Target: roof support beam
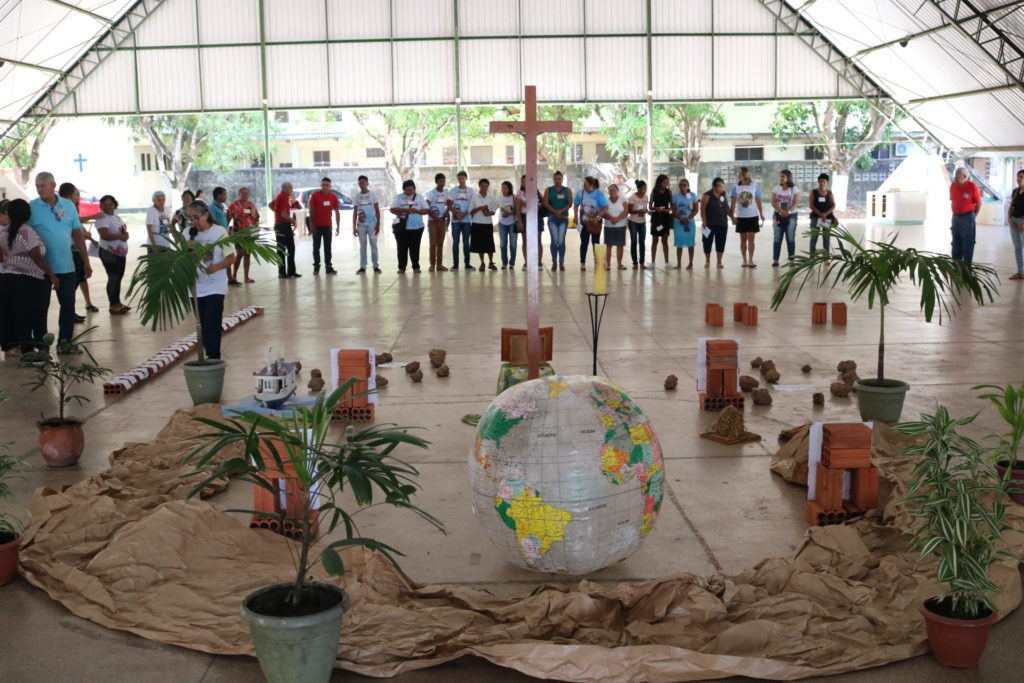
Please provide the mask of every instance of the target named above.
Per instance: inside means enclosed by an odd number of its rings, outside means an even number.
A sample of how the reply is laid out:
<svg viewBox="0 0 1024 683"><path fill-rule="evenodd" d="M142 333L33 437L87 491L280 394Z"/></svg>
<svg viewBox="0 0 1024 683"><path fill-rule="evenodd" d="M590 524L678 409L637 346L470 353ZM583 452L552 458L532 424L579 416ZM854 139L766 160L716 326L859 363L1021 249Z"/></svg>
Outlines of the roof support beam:
<svg viewBox="0 0 1024 683"><path fill-rule="evenodd" d="M73 100L74 94L83 82L112 55L125 46L135 32L167 0L137 0L115 24L109 24L106 31L89 50L82 55L78 61L52 83L36 100L15 123L6 125L0 138L0 160L5 159L46 120L68 102Z"/></svg>
<svg viewBox="0 0 1024 683"><path fill-rule="evenodd" d="M947 19L946 23L905 36L901 38L869 47L854 54L851 58L855 60L879 50L907 43L911 41L943 30L953 25L966 22L976 18L972 17L963 17L958 20L951 20ZM1004 13L1012 12L1024 6L1024 0L1015 0L979 13L979 16L987 16L997 14L1005 17Z"/></svg>
<svg viewBox="0 0 1024 683"><path fill-rule="evenodd" d="M59 6L74 12L80 13L106 25L110 25L112 23L111 19L87 10L62 0L45 0L48 2Z"/></svg>
<svg viewBox="0 0 1024 683"><path fill-rule="evenodd" d="M28 63L15 60L5 57L0 57L0 65L9 64L14 66L32 69L42 71L53 74L63 74L61 70L54 69L36 64Z"/></svg>
<svg viewBox="0 0 1024 683"><path fill-rule="evenodd" d="M1018 88L1015 84L1002 86L978 89L928 97L910 100L906 102L906 106L911 106L923 104L936 101L940 101L985 94L995 93Z"/></svg>
<svg viewBox="0 0 1024 683"><path fill-rule="evenodd" d="M958 30L966 37L979 45L1005 74L1011 83L1024 90L1024 54L1014 41L1010 40L988 15L998 10L1016 11L1024 2L1011 3L987 12L981 12L968 0L924 0L934 7Z"/></svg>

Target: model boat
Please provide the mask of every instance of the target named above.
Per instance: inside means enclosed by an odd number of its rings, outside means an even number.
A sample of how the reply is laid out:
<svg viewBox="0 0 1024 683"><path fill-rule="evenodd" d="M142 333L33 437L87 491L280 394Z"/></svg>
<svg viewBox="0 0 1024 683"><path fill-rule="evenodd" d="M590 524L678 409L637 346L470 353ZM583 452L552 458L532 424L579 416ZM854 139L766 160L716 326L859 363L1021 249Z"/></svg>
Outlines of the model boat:
<svg viewBox="0 0 1024 683"><path fill-rule="evenodd" d="M269 409L279 409L297 390L296 375L300 366L296 363L289 363L280 358L274 358L273 350L269 351L266 365L254 375L256 379L256 390L255 397L262 407Z"/></svg>

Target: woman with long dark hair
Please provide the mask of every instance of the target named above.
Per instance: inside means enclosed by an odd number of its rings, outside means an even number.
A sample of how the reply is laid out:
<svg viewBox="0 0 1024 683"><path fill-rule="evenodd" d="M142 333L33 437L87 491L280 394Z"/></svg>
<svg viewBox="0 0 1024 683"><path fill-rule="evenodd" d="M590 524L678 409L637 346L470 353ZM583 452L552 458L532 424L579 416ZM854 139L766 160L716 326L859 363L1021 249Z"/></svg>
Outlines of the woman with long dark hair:
<svg viewBox="0 0 1024 683"><path fill-rule="evenodd" d="M99 244L99 257L107 275L106 291L109 304L109 313L117 315L126 314L131 308L122 303L120 298L121 284L126 268L126 258L128 250L128 232L125 223L116 213L118 202L112 195L106 195L99 200L102 214L95 222L100 237Z"/></svg>
<svg viewBox="0 0 1024 683"><path fill-rule="evenodd" d="M753 256L756 236L764 219L760 186L752 180L748 167L741 167L738 171L736 185L732 188L730 212L736 227L736 231L740 236L742 267L756 268L757 266L753 261Z"/></svg>
<svg viewBox="0 0 1024 683"><path fill-rule="evenodd" d="M772 191L771 201L774 211L773 217L774 229L773 258L773 267L778 267L781 250L781 243L784 236L787 244L788 261L793 261L795 254L795 239L798 217L797 208L799 200L799 189L795 186L791 172L787 169L780 172L779 183Z"/></svg>
<svg viewBox="0 0 1024 683"><path fill-rule="evenodd" d="M57 289L59 281L44 258L44 246L38 234L27 224L31 216L30 206L24 199L0 203L0 256L3 262L3 272L0 276L0 347L7 355L15 355L35 349L46 349L41 340L46 333L46 317L51 289Z"/></svg>
<svg viewBox="0 0 1024 683"><path fill-rule="evenodd" d="M669 186L670 182L669 175L661 174L656 178L650 201L652 248L652 267L656 264L659 242L663 249L666 268L669 264L668 236L673 224L674 216L673 196Z"/></svg>
<svg viewBox="0 0 1024 683"><path fill-rule="evenodd" d="M197 268L197 277L195 290L198 307L197 313L202 331L203 345L207 358L212 360L221 359L222 322L225 299L228 287L228 271L236 259L235 253L218 246L204 259L203 268ZM195 200L184 208L191 225L184 233L189 241L205 244L218 242L227 236L227 231L215 221L206 202Z"/></svg>

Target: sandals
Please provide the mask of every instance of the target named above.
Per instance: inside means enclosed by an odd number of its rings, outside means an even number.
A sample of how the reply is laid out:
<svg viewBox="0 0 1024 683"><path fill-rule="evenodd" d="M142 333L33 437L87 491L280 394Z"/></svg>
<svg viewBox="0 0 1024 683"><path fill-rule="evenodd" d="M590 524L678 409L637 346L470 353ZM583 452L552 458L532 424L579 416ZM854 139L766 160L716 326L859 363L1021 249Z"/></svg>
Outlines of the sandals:
<svg viewBox="0 0 1024 683"><path fill-rule="evenodd" d="M488 267L490 271L491 270L497 270L497 268L495 264L494 263L490 263Z"/></svg>
<svg viewBox="0 0 1024 683"><path fill-rule="evenodd" d="M627 270L627 267L624 265L620 264L619 266L618 264L618 270Z"/></svg>
<svg viewBox="0 0 1024 683"><path fill-rule="evenodd" d="M1007 278L1010 280L1024 280L1024 274L1018 273L1017 273Z"/></svg>
<svg viewBox="0 0 1024 683"><path fill-rule="evenodd" d="M88 312L99 312L99 308L91 304L87 304L87 306L85 307Z"/></svg>

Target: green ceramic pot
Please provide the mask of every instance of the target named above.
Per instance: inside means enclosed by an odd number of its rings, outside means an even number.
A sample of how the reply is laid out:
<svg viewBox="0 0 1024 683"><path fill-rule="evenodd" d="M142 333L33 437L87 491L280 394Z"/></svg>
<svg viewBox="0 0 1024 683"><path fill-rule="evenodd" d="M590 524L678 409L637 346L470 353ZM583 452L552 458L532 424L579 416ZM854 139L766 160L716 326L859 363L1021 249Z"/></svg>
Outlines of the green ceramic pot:
<svg viewBox="0 0 1024 683"><path fill-rule="evenodd" d="M206 360L201 363L197 361L189 361L183 364L187 387L194 404L198 405L206 403L219 403L223 387L226 365L225 360Z"/></svg>
<svg viewBox="0 0 1024 683"><path fill-rule="evenodd" d="M903 406L906 393L909 389L909 385L903 381L889 379L881 380L872 378L859 380L854 383L857 394L859 410L863 421L878 421L888 423L894 423L899 421Z"/></svg>

